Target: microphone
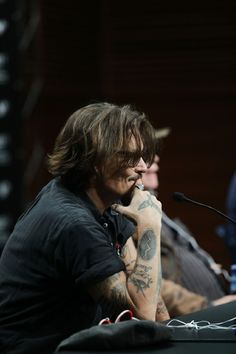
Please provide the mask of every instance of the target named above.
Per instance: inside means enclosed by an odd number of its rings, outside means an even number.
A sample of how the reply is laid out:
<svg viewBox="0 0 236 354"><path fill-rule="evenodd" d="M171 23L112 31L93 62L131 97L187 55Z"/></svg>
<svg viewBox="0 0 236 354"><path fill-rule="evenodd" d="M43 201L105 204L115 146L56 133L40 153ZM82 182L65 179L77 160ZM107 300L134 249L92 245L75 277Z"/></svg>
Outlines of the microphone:
<svg viewBox="0 0 236 354"><path fill-rule="evenodd" d="M236 224L236 220L233 219L226 215L220 211L214 208L213 207L191 199L185 196L183 193L179 192L174 192L173 195L174 200L178 201L179 202L188 202L197 205L197 206L201 206L214 211L215 212L228 220L233 223Z"/></svg>

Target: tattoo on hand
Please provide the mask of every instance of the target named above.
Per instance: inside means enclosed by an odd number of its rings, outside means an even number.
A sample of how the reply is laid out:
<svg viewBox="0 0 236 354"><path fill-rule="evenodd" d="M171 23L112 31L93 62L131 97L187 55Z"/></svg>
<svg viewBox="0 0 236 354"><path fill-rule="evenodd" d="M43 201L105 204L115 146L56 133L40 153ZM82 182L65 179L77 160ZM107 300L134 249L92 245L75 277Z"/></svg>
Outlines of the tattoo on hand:
<svg viewBox="0 0 236 354"><path fill-rule="evenodd" d="M147 200L144 201L139 205L138 210L144 209L150 207L155 208L161 215L161 211L160 208L152 201L152 197L153 196L149 195L147 196Z"/></svg>
<svg viewBox="0 0 236 354"><path fill-rule="evenodd" d="M147 261L152 259L156 253L157 244L155 235L153 231L152 230L148 230L146 231L145 231L138 245L138 252L140 256L142 259Z"/></svg>

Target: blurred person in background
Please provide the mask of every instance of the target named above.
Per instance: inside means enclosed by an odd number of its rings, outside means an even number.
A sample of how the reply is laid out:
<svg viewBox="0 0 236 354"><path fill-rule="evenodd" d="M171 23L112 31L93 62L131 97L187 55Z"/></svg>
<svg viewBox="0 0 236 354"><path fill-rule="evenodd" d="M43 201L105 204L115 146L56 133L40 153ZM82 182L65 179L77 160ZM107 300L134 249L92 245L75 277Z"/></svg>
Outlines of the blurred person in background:
<svg viewBox="0 0 236 354"><path fill-rule="evenodd" d="M162 286L162 295L171 317L199 310L208 306L217 305L236 300L236 296L228 295L230 278L226 270L223 270L206 251L201 248L192 234L184 224L178 219L173 220L167 216L163 210L162 217L161 242L161 254L163 279ZM170 128L164 128L156 131L156 154L154 162L143 176L143 181L145 189L149 190L152 194L158 196L159 180L158 176L160 157L160 152L163 145L164 138L168 136L170 132Z"/></svg>
<svg viewBox="0 0 236 354"><path fill-rule="evenodd" d="M235 224L231 222L227 222L226 224L221 225L217 227L216 232L218 236L222 238L229 249L230 252L232 256L232 260L235 265L236 263L236 224ZM236 220L236 173L235 171L231 178L230 182L226 199L226 214L234 220Z"/></svg>

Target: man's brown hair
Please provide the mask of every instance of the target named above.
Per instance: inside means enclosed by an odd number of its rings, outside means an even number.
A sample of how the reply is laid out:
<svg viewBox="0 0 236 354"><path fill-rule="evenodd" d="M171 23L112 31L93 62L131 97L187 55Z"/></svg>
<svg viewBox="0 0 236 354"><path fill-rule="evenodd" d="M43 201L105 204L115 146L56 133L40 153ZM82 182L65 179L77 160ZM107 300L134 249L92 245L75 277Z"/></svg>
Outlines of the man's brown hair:
<svg viewBox="0 0 236 354"><path fill-rule="evenodd" d="M138 112L129 105L120 106L113 104L103 102L101 103L94 103L81 108L72 114L67 121L56 139L55 145L52 154L48 156L48 168L50 173L54 176L60 176L66 181L71 184L75 184L79 187L84 187L88 186L89 181L94 174L94 166L106 166L112 159L117 158L119 162L117 169L135 165L142 155L146 163L151 163L154 157L155 151L155 143L154 130L151 124L147 119L144 113ZM130 140L133 135L137 145L135 152L129 153L128 148Z"/></svg>

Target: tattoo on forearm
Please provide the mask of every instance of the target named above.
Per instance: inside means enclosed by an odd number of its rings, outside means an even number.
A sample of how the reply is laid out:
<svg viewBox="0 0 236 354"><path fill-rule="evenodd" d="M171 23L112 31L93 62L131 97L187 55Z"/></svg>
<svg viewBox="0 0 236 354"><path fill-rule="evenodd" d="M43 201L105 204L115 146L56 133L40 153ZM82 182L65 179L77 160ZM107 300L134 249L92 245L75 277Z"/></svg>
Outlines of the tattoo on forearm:
<svg viewBox="0 0 236 354"><path fill-rule="evenodd" d="M125 269L126 274L129 274L133 271L134 265L136 262L136 260L132 260L128 263L125 263L126 271Z"/></svg>
<svg viewBox="0 0 236 354"><path fill-rule="evenodd" d="M142 259L147 261L152 259L156 253L157 243L155 235L153 231L154 230L149 230L145 231L142 237L139 242L138 247L138 253Z"/></svg>
<svg viewBox="0 0 236 354"><path fill-rule="evenodd" d="M118 284L112 288L111 291L110 300L113 305L117 311L117 308L121 309L128 308L129 306L127 299L127 293L126 288L124 288L123 284Z"/></svg>
<svg viewBox="0 0 236 354"><path fill-rule="evenodd" d="M126 245L124 245L121 252L121 257L123 260L125 264L126 269L125 271L128 275L132 271L135 263L136 263L136 259L132 259L132 256L128 246Z"/></svg>
<svg viewBox="0 0 236 354"><path fill-rule="evenodd" d="M153 282L153 281L149 273L152 269L152 267L143 265L141 264L137 264L134 269L129 278L129 282L132 282L135 286L137 290L136 293L142 292L142 293L145 297L145 293L144 293L146 289L150 288L150 286Z"/></svg>
<svg viewBox="0 0 236 354"><path fill-rule="evenodd" d="M167 309L163 301L161 299L160 302L159 300L157 304L156 313L157 315L161 314L168 313Z"/></svg>
<svg viewBox="0 0 236 354"><path fill-rule="evenodd" d="M152 201L152 196L150 195L148 195L146 200L141 203L138 208L138 210L144 209L148 207L150 207L154 208L161 213L161 211L159 207Z"/></svg>
<svg viewBox="0 0 236 354"><path fill-rule="evenodd" d="M130 307L130 305L127 296L127 290L125 284L117 282L119 278L119 274L115 274L108 278L95 287L100 295L98 301L103 309L103 313L111 318L115 318L120 312Z"/></svg>

